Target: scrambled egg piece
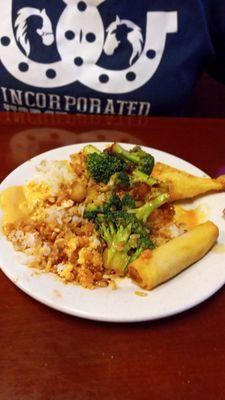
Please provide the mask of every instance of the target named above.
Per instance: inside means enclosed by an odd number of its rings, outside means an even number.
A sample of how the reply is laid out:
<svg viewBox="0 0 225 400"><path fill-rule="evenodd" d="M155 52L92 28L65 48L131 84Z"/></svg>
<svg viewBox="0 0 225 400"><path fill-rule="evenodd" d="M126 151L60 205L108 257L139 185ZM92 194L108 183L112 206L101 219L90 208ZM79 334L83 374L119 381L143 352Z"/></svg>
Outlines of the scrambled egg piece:
<svg viewBox="0 0 225 400"><path fill-rule="evenodd" d="M4 226L9 223L15 223L20 222L25 219L28 218L31 212L30 207L28 206L24 192L24 188L21 186L13 186L6 189L1 193L0 198L0 206L3 211L2 224Z"/></svg>
<svg viewBox="0 0 225 400"><path fill-rule="evenodd" d="M59 161L52 160L54 161L43 161L37 168L37 172L33 179L24 186L13 186L4 190L0 196L0 206L3 212L3 226L10 223L15 223L24 221L30 218L37 220L42 218L44 214L45 202L49 199L53 198L58 195L61 189L62 185L68 186L75 180L76 176L69 162L65 160Z"/></svg>

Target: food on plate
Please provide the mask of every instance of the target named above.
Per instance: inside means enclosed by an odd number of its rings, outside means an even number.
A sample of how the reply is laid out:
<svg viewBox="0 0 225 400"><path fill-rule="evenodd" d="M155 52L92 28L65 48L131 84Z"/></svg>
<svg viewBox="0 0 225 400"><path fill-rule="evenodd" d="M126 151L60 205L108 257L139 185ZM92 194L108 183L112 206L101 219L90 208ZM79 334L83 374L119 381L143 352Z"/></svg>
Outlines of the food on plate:
<svg viewBox="0 0 225 400"><path fill-rule="evenodd" d="M145 151L139 145L126 150L118 142L106 146L103 151L92 145L86 145L80 152L72 154L68 160L43 160L36 168L36 174L23 186L8 187L0 195L0 204L2 211L2 230L20 257L20 262L44 272L52 272L66 283L70 282L91 289L98 287L114 286L115 277L129 276L141 286L150 289L170 278L199 259L211 248L217 237L217 229L211 221L201 225L197 210L186 210L174 203L175 198L192 197L210 190L224 190L224 177L216 180L205 178L198 178L155 161L153 156Z"/></svg>
<svg viewBox="0 0 225 400"><path fill-rule="evenodd" d="M138 259L128 265L130 277L142 287L146 289L151 289L160 284L175 276L186 268L202 258L211 248L215 243L218 237L218 229L214 222L208 221L197 226L191 230L169 241L163 245L153 250L145 250Z"/></svg>
<svg viewBox="0 0 225 400"><path fill-rule="evenodd" d="M215 179L208 178L204 177L197 177L190 174L184 171L182 171L168 165L166 165L160 162L157 162L154 167L152 174L152 177L168 185L170 196L171 201L192 198L196 196L204 194L211 191L220 191L225 190L225 175L219 177Z"/></svg>

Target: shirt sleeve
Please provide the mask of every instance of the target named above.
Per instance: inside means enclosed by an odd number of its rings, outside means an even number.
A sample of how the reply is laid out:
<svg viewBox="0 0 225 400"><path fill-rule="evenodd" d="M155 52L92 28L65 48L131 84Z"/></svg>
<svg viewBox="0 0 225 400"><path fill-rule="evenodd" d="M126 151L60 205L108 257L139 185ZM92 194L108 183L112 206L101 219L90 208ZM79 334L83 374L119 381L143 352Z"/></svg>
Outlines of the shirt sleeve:
<svg viewBox="0 0 225 400"><path fill-rule="evenodd" d="M206 65L206 69L209 74L219 81L225 84L225 0L201 0L206 13L207 22L208 26L208 32L212 46L212 52L211 56L207 60Z"/></svg>

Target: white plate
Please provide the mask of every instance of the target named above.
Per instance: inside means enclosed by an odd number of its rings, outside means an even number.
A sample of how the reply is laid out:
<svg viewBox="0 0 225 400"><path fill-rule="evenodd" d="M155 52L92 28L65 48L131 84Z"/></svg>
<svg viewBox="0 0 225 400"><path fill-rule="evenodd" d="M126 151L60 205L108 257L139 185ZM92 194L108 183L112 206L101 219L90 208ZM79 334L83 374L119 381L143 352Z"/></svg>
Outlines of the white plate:
<svg viewBox="0 0 225 400"><path fill-rule="evenodd" d="M26 293L37 300L53 308L72 315L89 319L113 322L133 322L157 319L179 313L192 307L202 302L211 296L222 287L225 281L225 253L213 250L207 254L204 258L168 282L147 293L143 298L134 293L138 291L144 292L127 278L120 281L118 289L104 288L93 290L89 290L70 284L65 285L52 274L42 274L38 275L32 270L18 262L17 256L10 242L0 232L0 263L2 270L12 282ZM65 159L72 153L80 150L85 144L77 144L56 149L42 154L24 163L9 175L0 186L0 191L12 185L23 185L32 177L39 162L44 159L55 160ZM193 207L202 204L207 207L210 219L216 223L220 230L219 243L225 243L225 222L222 215L225 204L225 193L207 195L188 205L186 207ZM156 160L161 161L199 176L206 176L202 171L185 161L167 153L142 146L143 149L152 153ZM106 143L95 143L101 149L105 148ZM129 148L133 145L123 145Z"/></svg>

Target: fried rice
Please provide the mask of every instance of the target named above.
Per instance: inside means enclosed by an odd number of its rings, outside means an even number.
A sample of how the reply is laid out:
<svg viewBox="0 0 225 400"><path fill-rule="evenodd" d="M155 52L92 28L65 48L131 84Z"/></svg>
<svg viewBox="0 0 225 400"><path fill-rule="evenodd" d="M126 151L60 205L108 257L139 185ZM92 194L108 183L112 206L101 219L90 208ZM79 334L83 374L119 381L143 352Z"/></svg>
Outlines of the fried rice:
<svg viewBox="0 0 225 400"><path fill-rule="evenodd" d="M42 272L52 272L66 283L74 283L89 289L108 286L112 281L112 276L106 273L103 264L103 252L105 248L105 244L96 231L93 223L82 217L86 204L91 202L96 205L101 206L107 199L107 193L102 184L96 184L88 175L83 154L81 153L72 154L69 161L42 161L38 167L35 176L24 187L24 193L30 212L29 218L18 222L4 225L4 232L15 248L23 257L23 263ZM152 239L155 245L158 246L187 230L185 226L174 222L174 209L172 205L167 205L154 212L149 219L152 229ZM149 198L152 194L146 186L142 185L134 189L133 195L139 200L140 194Z"/></svg>

